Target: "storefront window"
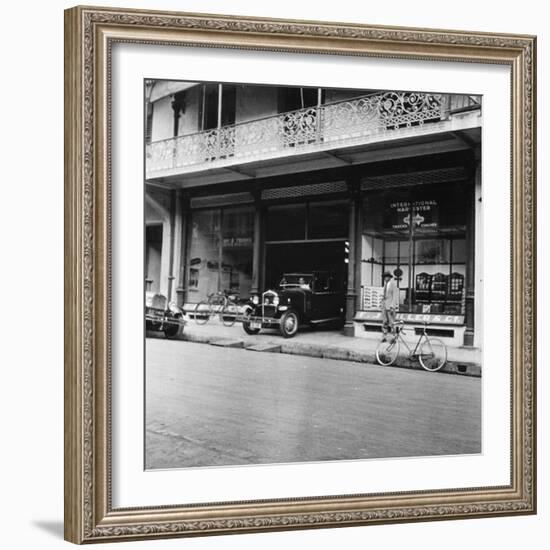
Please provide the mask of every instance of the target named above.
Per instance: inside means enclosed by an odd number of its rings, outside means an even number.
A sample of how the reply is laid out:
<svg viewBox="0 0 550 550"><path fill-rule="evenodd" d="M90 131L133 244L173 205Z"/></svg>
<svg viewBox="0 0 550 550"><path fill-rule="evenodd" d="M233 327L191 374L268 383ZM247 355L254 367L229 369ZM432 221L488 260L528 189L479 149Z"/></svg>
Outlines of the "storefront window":
<svg viewBox="0 0 550 550"><path fill-rule="evenodd" d="M246 207L225 209L222 214L222 256L221 283L222 288L243 296L248 296L251 290L252 278L252 269L254 214L252 208Z"/></svg>
<svg viewBox="0 0 550 550"><path fill-rule="evenodd" d="M253 220L253 207L238 207L240 208L201 210L192 213L192 227L189 269L189 301L196 302L207 298L210 293L225 290L245 295L250 294L252 271Z"/></svg>
<svg viewBox="0 0 550 550"><path fill-rule="evenodd" d="M363 213L362 266L361 275L362 309L377 309L375 289L382 287L382 274L386 271L393 272L400 290L400 310L406 312L464 314L464 298L467 255L466 244L466 194L463 184L442 184L434 186L423 186L372 193L365 197Z"/></svg>

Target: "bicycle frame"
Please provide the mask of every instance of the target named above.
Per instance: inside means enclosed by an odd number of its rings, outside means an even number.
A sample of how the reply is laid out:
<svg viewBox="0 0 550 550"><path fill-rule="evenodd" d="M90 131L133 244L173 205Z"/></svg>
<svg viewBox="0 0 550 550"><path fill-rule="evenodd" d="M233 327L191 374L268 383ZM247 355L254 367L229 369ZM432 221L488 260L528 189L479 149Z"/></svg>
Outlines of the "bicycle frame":
<svg viewBox="0 0 550 550"><path fill-rule="evenodd" d="M411 352L411 348L403 336L405 329L403 325L401 325L395 334L395 338L400 340L406 348L408 353L408 357L412 359L413 358L418 357L419 353L418 352L423 339L429 340L425 326L419 337L413 350Z"/></svg>
<svg viewBox="0 0 550 550"><path fill-rule="evenodd" d="M220 312L227 304L228 299L226 294L221 291L213 293L208 296L208 304L211 309L212 313L218 313L214 308L220 308Z"/></svg>

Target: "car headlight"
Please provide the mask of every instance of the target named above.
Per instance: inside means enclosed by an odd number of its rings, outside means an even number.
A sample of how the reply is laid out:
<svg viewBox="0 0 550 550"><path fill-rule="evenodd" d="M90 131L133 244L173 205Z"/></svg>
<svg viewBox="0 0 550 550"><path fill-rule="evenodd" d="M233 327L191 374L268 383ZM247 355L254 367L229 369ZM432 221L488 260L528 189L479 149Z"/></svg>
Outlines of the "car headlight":
<svg viewBox="0 0 550 550"><path fill-rule="evenodd" d="M273 304L274 306L278 306L280 301L280 299L278 295L275 295L273 299Z"/></svg>
<svg viewBox="0 0 550 550"><path fill-rule="evenodd" d="M258 305L259 303L259 297L258 295L254 295L251 300L254 305Z"/></svg>
<svg viewBox="0 0 550 550"><path fill-rule="evenodd" d="M183 312L175 302L171 302L168 304L168 309L173 313L175 314L179 314Z"/></svg>

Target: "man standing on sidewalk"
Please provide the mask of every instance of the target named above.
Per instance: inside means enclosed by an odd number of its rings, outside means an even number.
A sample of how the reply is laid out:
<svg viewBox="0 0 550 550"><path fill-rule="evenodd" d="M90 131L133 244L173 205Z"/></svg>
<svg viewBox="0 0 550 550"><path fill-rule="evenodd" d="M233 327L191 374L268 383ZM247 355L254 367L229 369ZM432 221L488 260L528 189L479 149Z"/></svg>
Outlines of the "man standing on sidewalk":
<svg viewBox="0 0 550 550"><path fill-rule="evenodd" d="M388 270L383 274L384 286L382 304L382 322L383 339L385 342L388 331L394 332L394 324L399 306L399 290L396 282L392 275Z"/></svg>

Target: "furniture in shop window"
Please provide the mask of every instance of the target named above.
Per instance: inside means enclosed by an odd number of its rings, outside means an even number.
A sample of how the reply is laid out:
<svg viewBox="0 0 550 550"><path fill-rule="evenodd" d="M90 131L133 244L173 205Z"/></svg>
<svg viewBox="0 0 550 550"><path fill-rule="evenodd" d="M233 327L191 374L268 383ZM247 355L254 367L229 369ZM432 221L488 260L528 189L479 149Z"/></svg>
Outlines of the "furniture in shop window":
<svg viewBox="0 0 550 550"><path fill-rule="evenodd" d="M454 271L449 278L449 283L447 301L445 308L445 311L450 314L465 314L465 286L464 284L465 278L463 274Z"/></svg>
<svg viewBox="0 0 550 550"><path fill-rule="evenodd" d="M431 292L432 276L427 273L423 272L416 275L415 282L415 301L418 303L429 303L431 299Z"/></svg>
<svg viewBox="0 0 550 550"><path fill-rule="evenodd" d="M457 302L461 302L463 294L464 286L464 275L457 272L453 272L449 279L448 301Z"/></svg>
<svg viewBox="0 0 550 550"><path fill-rule="evenodd" d="M438 313L443 311L444 306L447 299L448 285L449 276L439 272L432 276L431 293L432 311Z"/></svg>

